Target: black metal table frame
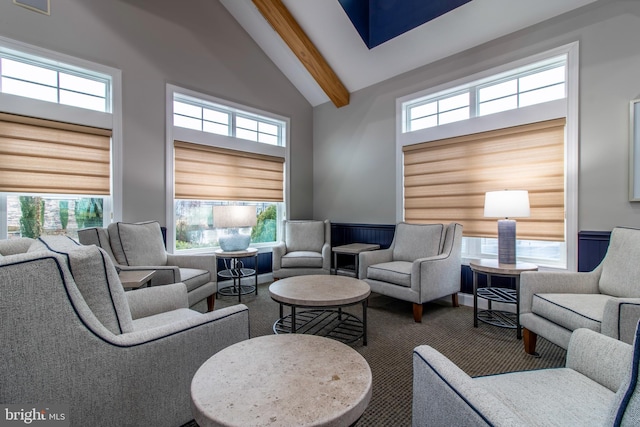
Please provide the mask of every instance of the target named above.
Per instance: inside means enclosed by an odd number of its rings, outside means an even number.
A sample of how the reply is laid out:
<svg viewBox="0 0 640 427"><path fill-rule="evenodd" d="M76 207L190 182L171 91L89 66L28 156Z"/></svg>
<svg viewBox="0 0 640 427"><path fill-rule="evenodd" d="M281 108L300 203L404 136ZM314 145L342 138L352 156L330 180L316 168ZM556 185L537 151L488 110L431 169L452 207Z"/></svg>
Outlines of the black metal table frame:
<svg viewBox="0 0 640 427"><path fill-rule="evenodd" d="M361 301L345 304L327 306L323 307L284 303L274 299L274 301L279 303L279 312L280 318L274 323L273 328L274 333L296 333L316 320L321 316L326 315L324 319L320 319L320 322L328 320L323 328L321 328L313 335L317 335L333 322L337 322L325 336L333 338L346 343L354 342L361 338L363 339L363 345L367 346L367 318L368 296ZM357 305L362 303L363 314L361 319L351 313L343 312L342 309L346 307ZM342 325L347 325L346 329L355 330L358 334L354 335L344 332L340 335L350 335L351 339L342 339L337 336L330 335L335 331L340 333ZM285 305L291 308L291 314L284 317L284 307ZM297 322L297 317L306 318L308 319L298 327ZM349 321L355 322L356 326L361 326L363 331L357 331L353 324L348 326ZM285 328L284 324L287 319L290 319L291 326ZM298 308L304 308L299 312L295 311ZM333 316L332 320L327 316ZM310 329L317 325L311 325Z"/></svg>
<svg viewBox="0 0 640 427"><path fill-rule="evenodd" d="M217 273L217 276L228 279L232 279L233 285L219 289L219 282L217 281L216 286L217 290L216 295L217 299L218 295L229 296L238 296L238 302L241 302L241 296L255 292L256 296L258 293L258 284L257 263L258 251L254 254L239 256L222 256L218 255L223 261L225 269ZM253 256L254 260L255 269L245 268L243 261L239 258L248 258ZM255 276L255 281L254 285L242 285L242 278Z"/></svg>
<svg viewBox="0 0 640 427"><path fill-rule="evenodd" d="M505 328L516 329L516 333L517 339L522 339L521 327L519 319L520 309L520 274L504 274L493 272L476 271L472 269L473 273L474 322L474 327L478 327L478 320L491 325ZM491 276L511 278L515 280L515 289L500 287L491 287ZM492 309L492 301L510 304L514 304L516 309L516 313ZM478 288L478 274L484 274L487 279L487 287ZM487 301L488 310L478 310L478 298L479 296Z"/></svg>

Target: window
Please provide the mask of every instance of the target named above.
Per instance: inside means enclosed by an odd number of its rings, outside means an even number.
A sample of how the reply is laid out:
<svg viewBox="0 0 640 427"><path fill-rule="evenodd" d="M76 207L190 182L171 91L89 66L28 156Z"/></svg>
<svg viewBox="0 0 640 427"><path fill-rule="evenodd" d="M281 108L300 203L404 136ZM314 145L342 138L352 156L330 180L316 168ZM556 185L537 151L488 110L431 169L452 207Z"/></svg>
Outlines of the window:
<svg viewBox="0 0 640 427"><path fill-rule="evenodd" d="M469 118L470 111L469 104L469 91L459 94L436 99L431 99L418 104L414 104L408 109L409 119L409 129L414 130L418 130L467 119Z"/></svg>
<svg viewBox="0 0 640 427"><path fill-rule="evenodd" d="M0 88L3 93L26 97L44 101L104 112L111 111L108 96L110 90L110 80L107 76L85 72L58 65L50 65L45 61L30 60L16 55L0 52Z"/></svg>
<svg viewBox="0 0 640 427"><path fill-rule="evenodd" d="M218 237L230 231L214 227L213 206L231 204L256 206L257 216L257 226L240 232L252 233L251 246L269 246L279 239L279 228L285 212L285 196L288 120L269 113L252 109L184 89L169 85L167 89L167 105L171 107L168 113L169 122L167 127L168 183L173 203L167 223L173 224L174 230L170 230L168 240L177 251L195 251L210 250L219 246Z"/></svg>
<svg viewBox="0 0 640 427"><path fill-rule="evenodd" d="M468 83L462 86L407 101L402 106L406 120L403 126L403 132L413 132L423 129L468 119L472 117L483 116L565 98L566 55L556 58L548 59L519 68Z"/></svg>
<svg viewBox="0 0 640 427"><path fill-rule="evenodd" d="M112 159L120 154L119 100L120 74L117 70L0 37L0 161L3 165L3 171L0 175L0 238L13 237L37 237L43 234L66 234L76 238L78 229L93 226L101 226L115 214L120 214L120 193L114 199L114 190L121 188L121 177L114 169Z"/></svg>
<svg viewBox="0 0 640 427"><path fill-rule="evenodd" d="M568 45L438 87L403 97L397 101L398 149L399 162L404 165L398 173L398 219L410 222L459 222L464 225L463 258L497 258L497 225L495 219L484 218L482 207L486 190L519 189L530 191L531 218L518 219L517 255L519 260L533 262L543 267L576 269L577 252L573 236L577 235L577 109L578 77L577 42ZM444 110L439 104L444 100L462 96L469 100L468 106L461 102L454 105L460 109L468 108L468 115L459 113L460 119L451 127L437 116Z"/></svg>
<svg viewBox="0 0 640 427"><path fill-rule="evenodd" d="M284 132L285 122L275 119L202 100L175 93L173 104L173 125L194 130L279 146L284 146Z"/></svg>

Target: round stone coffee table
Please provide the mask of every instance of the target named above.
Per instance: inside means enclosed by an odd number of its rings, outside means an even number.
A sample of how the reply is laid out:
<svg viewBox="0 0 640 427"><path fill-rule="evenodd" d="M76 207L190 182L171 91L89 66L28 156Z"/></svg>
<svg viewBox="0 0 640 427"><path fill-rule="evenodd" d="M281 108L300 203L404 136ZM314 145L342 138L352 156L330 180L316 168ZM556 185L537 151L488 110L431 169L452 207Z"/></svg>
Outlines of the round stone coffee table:
<svg viewBox="0 0 640 427"><path fill-rule="evenodd" d="M192 408L195 420L200 427L225 426L348 426L354 424L361 416L371 399L372 387L372 377L369 365L359 353L347 345L334 340L310 335L290 334L262 336L237 343L218 352L209 359L197 370L191 384Z"/></svg>
<svg viewBox="0 0 640 427"><path fill-rule="evenodd" d="M278 280L270 285L269 292L272 299L280 304L280 317L274 324L273 329L276 334L283 333L304 333L324 336L336 339L345 343L350 343L362 338L363 345L367 345L367 313L368 297L371 291L369 285L365 282L351 277L331 275L303 275ZM344 312L342 308L362 303L362 320L350 313ZM285 317L283 310L284 305L291 307L291 314ZM300 307L308 309L298 311Z"/></svg>

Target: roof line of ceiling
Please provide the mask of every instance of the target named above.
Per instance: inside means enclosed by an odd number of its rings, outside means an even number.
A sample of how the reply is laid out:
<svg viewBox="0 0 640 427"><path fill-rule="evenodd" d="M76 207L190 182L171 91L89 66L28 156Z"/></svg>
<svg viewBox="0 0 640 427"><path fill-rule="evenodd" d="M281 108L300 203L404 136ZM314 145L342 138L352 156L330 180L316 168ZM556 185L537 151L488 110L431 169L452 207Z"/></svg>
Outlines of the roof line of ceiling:
<svg viewBox="0 0 640 427"><path fill-rule="evenodd" d="M251 0L265 19L279 35L305 67L334 104L338 108L349 104L350 94L337 75L326 61L319 51L311 41L281 0Z"/></svg>

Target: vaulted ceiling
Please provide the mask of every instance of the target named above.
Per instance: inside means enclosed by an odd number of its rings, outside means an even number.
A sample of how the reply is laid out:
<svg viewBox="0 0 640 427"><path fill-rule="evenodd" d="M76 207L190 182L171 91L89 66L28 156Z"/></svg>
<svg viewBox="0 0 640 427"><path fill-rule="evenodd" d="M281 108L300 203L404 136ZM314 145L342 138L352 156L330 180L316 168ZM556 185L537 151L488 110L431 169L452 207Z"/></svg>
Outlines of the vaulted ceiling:
<svg viewBox="0 0 640 427"><path fill-rule="evenodd" d="M349 94L403 73L597 1L593 0L439 0L428 2L417 0L220 0L233 16L313 106L331 101L338 107L349 104Z"/></svg>

